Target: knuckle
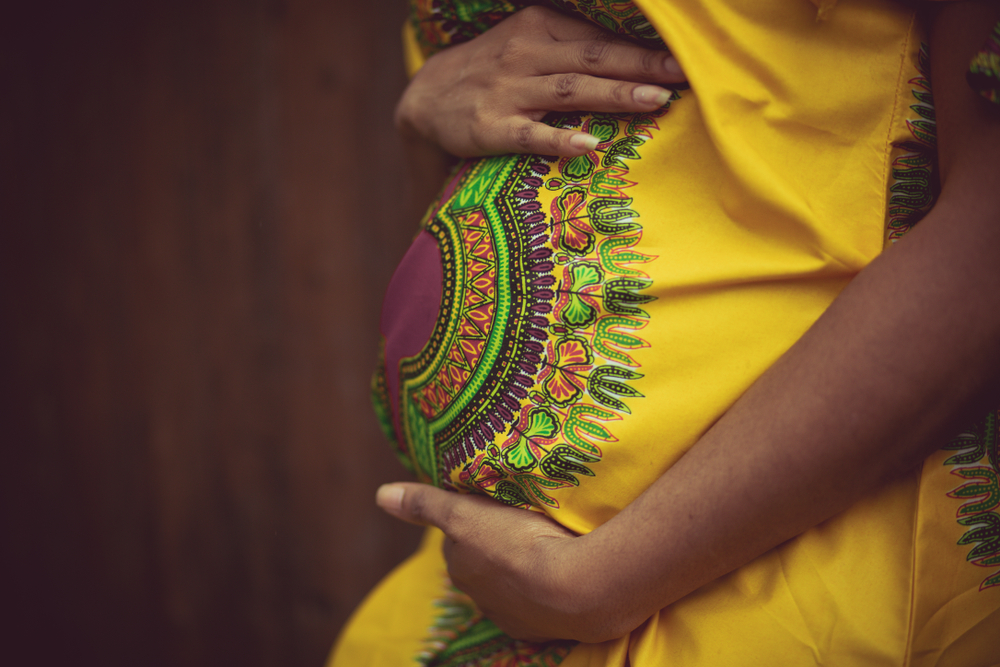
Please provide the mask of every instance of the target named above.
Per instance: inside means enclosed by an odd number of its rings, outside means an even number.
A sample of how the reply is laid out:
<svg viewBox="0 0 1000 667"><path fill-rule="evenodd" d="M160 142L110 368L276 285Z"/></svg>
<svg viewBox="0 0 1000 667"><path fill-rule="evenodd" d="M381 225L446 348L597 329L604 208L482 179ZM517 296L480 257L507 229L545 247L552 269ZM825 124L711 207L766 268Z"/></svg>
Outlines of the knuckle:
<svg viewBox="0 0 1000 667"><path fill-rule="evenodd" d="M662 53L647 49L643 49L639 61L639 71L642 75L650 77L663 72L662 62L664 58Z"/></svg>
<svg viewBox="0 0 1000 667"><path fill-rule="evenodd" d="M419 492L415 493L411 491L404 495L403 502L410 516L420 521L426 521L427 505L426 495Z"/></svg>
<svg viewBox="0 0 1000 667"><path fill-rule="evenodd" d="M624 104L631 100L633 85L626 82L617 82L609 87L607 94L609 102L615 104Z"/></svg>
<svg viewBox="0 0 1000 667"><path fill-rule="evenodd" d="M611 42L603 40L594 40L586 43L580 52L580 61L581 65L589 70L593 70L604 63L612 46Z"/></svg>
<svg viewBox="0 0 1000 667"><path fill-rule="evenodd" d="M563 148L568 146L568 137L561 133L551 133L546 138L544 144L547 154L557 155L561 154Z"/></svg>
<svg viewBox="0 0 1000 667"><path fill-rule="evenodd" d="M497 53L497 60L500 64L505 65L517 64L523 61L529 49L528 40L522 36L516 35L505 41L500 47Z"/></svg>
<svg viewBox="0 0 1000 667"><path fill-rule="evenodd" d="M574 97L580 87L582 80L582 76L577 73L566 73L554 77L552 84L552 92L555 99L564 102Z"/></svg>
<svg viewBox="0 0 1000 667"><path fill-rule="evenodd" d="M514 144L521 150L526 152L530 150L535 136L535 127L531 124L525 123L514 128L512 139Z"/></svg>
<svg viewBox="0 0 1000 667"><path fill-rule="evenodd" d="M542 130L536 135L535 140L534 152L547 155L564 155L566 150L571 150L572 146L569 143L569 139L574 133L555 130L544 125Z"/></svg>
<svg viewBox="0 0 1000 667"><path fill-rule="evenodd" d="M473 107L469 113L468 120L471 127L478 131L489 126L491 122L491 114L490 110L486 105L477 103Z"/></svg>

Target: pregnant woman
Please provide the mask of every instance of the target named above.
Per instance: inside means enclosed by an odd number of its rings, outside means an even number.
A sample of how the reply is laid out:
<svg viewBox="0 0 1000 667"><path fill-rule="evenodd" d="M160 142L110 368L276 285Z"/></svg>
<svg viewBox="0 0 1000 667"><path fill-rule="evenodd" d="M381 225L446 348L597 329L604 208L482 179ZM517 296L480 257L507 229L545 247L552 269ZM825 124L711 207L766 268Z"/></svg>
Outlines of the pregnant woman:
<svg viewBox="0 0 1000 667"><path fill-rule="evenodd" d="M374 384L378 411L405 464L423 481L380 489L379 504L404 519L433 525L418 553L387 577L358 610L332 655L332 665L807 665L991 665L1000 660L1000 498L996 379L1000 370L1000 173L995 164L1000 138L998 114L963 81L970 59L998 17L995 5L948 8L927 37L911 8L888 1L824 3L820 19L810 3L787 0L649 0L630 2L553 2L571 20L543 9L481 4L418 2L412 39L431 57L399 108L403 121L458 155L528 151L459 161L390 284L383 309L384 358ZM499 59L547 70L507 100L529 99L527 114L504 114L502 100L451 120L445 112L476 97L442 80L473 81ZM585 57L557 66L530 47L537 36L569 44ZM677 71L662 53L662 35L691 85L675 93L620 82L667 83ZM585 21L652 49L648 52L601 38ZM623 72L606 63L636 52L644 54ZM940 140L940 198L934 196L937 133ZM607 80L561 75L591 71Z"/></svg>

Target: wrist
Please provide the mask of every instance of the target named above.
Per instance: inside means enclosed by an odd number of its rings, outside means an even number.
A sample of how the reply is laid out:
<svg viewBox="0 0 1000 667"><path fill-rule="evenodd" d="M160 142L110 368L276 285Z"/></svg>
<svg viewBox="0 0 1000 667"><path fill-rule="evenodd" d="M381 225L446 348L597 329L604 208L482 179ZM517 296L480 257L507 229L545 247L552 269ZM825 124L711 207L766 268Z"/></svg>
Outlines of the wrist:
<svg viewBox="0 0 1000 667"><path fill-rule="evenodd" d="M601 542L582 537L547 540L535 558L537 571L542 573L542 585L536 587L536 601L545 611L545 616L552 620L554 635L587 643L599 643L623 636L639 625L645 618L632 622L632 614L624 613L627 606L615 586L615 567L601 567L605 554L597 553L602 547Z"/></svg>

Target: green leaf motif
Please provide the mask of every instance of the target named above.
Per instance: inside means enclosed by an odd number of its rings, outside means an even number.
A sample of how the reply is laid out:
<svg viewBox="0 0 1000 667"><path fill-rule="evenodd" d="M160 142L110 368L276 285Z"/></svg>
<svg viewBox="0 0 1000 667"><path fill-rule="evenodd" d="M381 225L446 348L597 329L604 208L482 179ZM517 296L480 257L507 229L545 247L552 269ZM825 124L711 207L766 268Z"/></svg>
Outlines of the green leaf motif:
<svg viewBox="0 0 1000 667"><path fill-rule="evenodd" d="M967 560L972 561L1000 556L1000 515L993 512L988 512L977 515L967 516L957 520L960 524L971 528L958 541L958 545L967 545L977 543L967 556Z"/></svg>
<svg viewBox="0 0 1000 667"><path fill-rule="evenodd" d="M604 273L599 264L592 262L580 262L573 265L569 271L569 278L565 291L569 292L568 301L559 314L560 319L568 326L574 328L584 328L593 323L597 317L597 310L583 299L579 293L589 287L600 284L604 277Z"/></svg>
<svg viewBox="0 0 1000 667"><path fill-rule="evenodd" d="M521 485L526 489L538 500L544 504L554 508L558 507L558 502L549 496L541 489L540 478L533 475L520 475L515 478L521 483Z"/></svg>
<svg viewBox="0 0 1000 667"><path fill-rule="evenodd" d="M507 467L513 470L520 471L527 471L533 469L537 463L537 459L531 449L529 441L522 437L514 444L504 449L502 454L502 458Z"/></svg>
<svg viewBox="0 0 1000 667"><path fill-rule="evenodd" d="M546 409L532 409L529 413L529 421L527 429L524 432L524 436L531 439L539 438L542 439L553 439L559 431L559 422L555 415L550 411Z"/></svg>
<svg viewBox="0 0 1000 667"><path fill-rule="evenodd" d="M627 136L620 139L613 144L606 150L602 159L602 166L607 167L620 166L624 166L622 160L626 159L639 160L640 156L636 148L644 143L644 139L637 136Z"/></svg>
<svg viewBox="0 0 1000 667"><path fill-rule="evenodd" d="M610 360L629 366L638 366L637 362L623 350L632 350L649 347L649 343L637 336L625 333L621 329L637 330L644 327L644 322L630 318L619 316L607 316L601 318L597 324L594 337L594 349L597 353Z"/></svg>
<svg viewBox="0 0 1000 667"><path fill-rule="evenodd" d="M621 177L627 173L627 170L619 167L615 167L596 171L590 182L589 187L591 194L595 196L611 196L609 197L621 196L621 190L635 184Z"/></svg>
<svg viewBox="0 0 1000 667"><path fill-rule="evenodd" d="M596 309L589 304L576 294L571 294L567 303L562 309L560 313L560 319L568 326L572 328L584 328L596 321L597 313Z"/></svg>
<svg viewBox="0 0 1000 667"><path fill-rule="evenodd" d="M566 162L561 169L561 173L568 178L574 181L582 181L588 177L593 172L595 165L588 154L572 158Z"/></svg>
<svg viewBox="0 0 1000 667"><path fill-rule="evenodd" d="M618 24L612 17L605 13L600 11L593 11L590 16L590 18L598 23L613 34L617 33L618 28Z"/></svg>
<svg viewBox="0 0 1000 667"><path fill-rule="evenodd" d="M564 488L565 484L559 482L535 475L531 475L532 484L533 483L548 489L553 489Z"/></svg>
<svg viewBox="0 0 1000 667"><path fill-rule="evenodd" d="M946 459L944 465L968 465L979 462L985 458L989 457L993 466L997 470L996 462L992 461L996 454L996 450L1000 449L1000 433L998 427L997 411L991 411L983 422L977 423L972 428L949 441L942 449L960 452Z"/></svg>
<svg viewBox="0 0 1000 667"><path fill-rule="evenodd" d="M494 498L500 502L512 506L523 506L531 504L530 500L522 489L516 484L508 480L501 480L494 488Z"/></svg>
<svg viewBox="0 0 1000 667"><path fill-rule="evenodd" d="M590 121L588 129L589 134L598 138L599 143L604 143L612 140L619 132L618 122L609 118L600 118L596 117Z"/></svg>
<svg viewBox="0 0 1000 667"><path fill-rule="evenodd" d="M915 121L907 121L907 125L910 130L919 140L932 146L936 144L936 126L934 122L920 119Z"/></svg>
<svg viewBox="0 0 1000 667"><path fill-rule="evenodd" d="M959 475L967 480L982 480L980 481L969 481L950 493L951 498L970 499L959 508L959 515L977 514L994 509L1000 505L1000 480L996 471L986 466L953 469L953 474ZM974 501L979 498L979 502Z"/></svg>
<svg viewBox="0 0 1000 667"><path fill-rule="evenodd" d="M980 590L983 590L987 588L1000 585L1000 570L989 577L984 581L980 587Z"/></svg>
<svg viewBox="0 0 1000 667"><path fill-rule="evenodd" d="M651 43L656 46L665 47L665 45L653 26L641 14L627 19L622 23L627 33L634 35L640 39Z"/></svg>
<svg viewBox="0 0 1000 667"><path fill-rule="evenodd" d="M586 419L590 417L603 421L609 421L620 418L616 413L597 406L579 404L573 406L569 409L564 428L564 435L567 441L575 447L597 457L601 457L601 450L589 440L595 440L603 442L612 442L616 441L610 431L599 423Z"/></svg>
<svg viewBox="0 0 1000 667"><path fill-rule="evenodd" d="M559 423L557 418L550 410L543 408L532 408L528 414L528 426L519 436L515 443L505 448L502 453L503 462L511 469L522 472L533 469L537 463L537 458L531 448L531 442L536 439L552 439L559 433Z"/></svg>
<svg viewBox="0 0 1000 667"><path fill-rule="evenodd" d="M652 130L657 129L658 125L652 116L645 114L636 114L629 123L626 129L627 136L636 136L651 137ZM675 91L668 102L678 99L679 95Z"/></svg>
<svg viewBox="0 0 1000 667"><path fill-rule="evenodd" d="M653 257L627 249L637 244L641 236L637 234L633 236L626 236L610 237L603 240L598 244L597 252L602 268L611 273L629 276L641 276L646 274L638 270L625 267L624 264L639 263L645 263L651 261Z"/></svg>
<svg viewBox="0 0 1000 667"><path fill-rule="evenodd" d="M635 231L641 227L633 220L639 217L638 213L628 207L632 202L632 198L614 198L604 197L592 199L587 206L587 211L592 227L604 235L615 235Z"/></svg>
<svg viewBox="0 0 1000 667"><path fill-rule="evenodd" d="M604 277L603 271L597 263L593 262L577 262L570 269L570 280L569 289L572 291L581 291L588 287L595 285L600 284Z"/></svg>
<svg viewBox="0 0 1000 667"><path fill-rule="evenodd" d="M935 121L935 110L933 106L919 105L911 105L910 108L923 118L930 121Z"/></svg>
<svg viewBox="0 0 1000 667"><path fill-rule="evenodd" d="M630 414L631 410L619 397L632 398L643 397L641 393L623 382L641 378L642 374L615 365L605 365L591 371L587 381L587 390L592 398L606 407Z"/></svg>
<svg viewBox="0 0 1000 667"><path fill-rule="evenodd" d="M639 290L645 289L653 285L651 280L640 278L617 278L606 283L604 287L604 304L607 311L619 315L631 315L646 318L648 314L637 306L656 300L656 296L645 294L640 294Z"/></svg>
<svg viewBox="0 0 1000 667"><path fill-rule="evenodd" d="M911 90L912 93L916 99L924 104L933 106L933 97L931 93L923 91L915 90Z"/></svg>
<svg viewBox="0 0 1000 667"><path fill-rule="evenodd" d="M539 468L548 478L565 482L575 486L579 486L579 480L573 475L577 474L581 475L594 476L593 472L584 464L597 462L600 458L582 453L567 445L557 445L541 461Z"/></svg>

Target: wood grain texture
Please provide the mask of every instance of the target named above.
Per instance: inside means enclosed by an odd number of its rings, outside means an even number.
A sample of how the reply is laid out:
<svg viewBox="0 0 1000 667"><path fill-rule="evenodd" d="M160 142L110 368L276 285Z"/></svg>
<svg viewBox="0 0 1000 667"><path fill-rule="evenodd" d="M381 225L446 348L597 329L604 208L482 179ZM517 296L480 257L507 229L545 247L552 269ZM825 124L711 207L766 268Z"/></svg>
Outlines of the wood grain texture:
<svg viewBox="0 0 1000 667"><path fill-rule="evenodd" d="M182 0L133 3L100 0L94 3L21 4L0 33L0 283L3 462L0 481L7 654L18 665L321 665L338 629L372 584L414 548L419 531L389 519L372 506L378 483L407 477L382 439L368 404L367 385L375 357L381 295L416 226L400 193L403 166L390 114L404 82L398 37L404 9L400 0L351 3L335 0Z"/></svg>

